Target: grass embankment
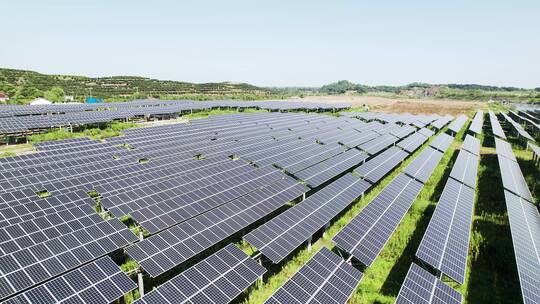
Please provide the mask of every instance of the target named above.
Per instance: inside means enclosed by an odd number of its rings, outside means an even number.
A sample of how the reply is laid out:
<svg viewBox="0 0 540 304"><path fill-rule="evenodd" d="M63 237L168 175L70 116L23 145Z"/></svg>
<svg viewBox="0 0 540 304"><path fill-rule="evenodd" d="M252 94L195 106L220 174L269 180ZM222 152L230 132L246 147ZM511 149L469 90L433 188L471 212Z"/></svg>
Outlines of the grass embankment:
<svg viewBox="0 0 540 304"><path fill-rule="evenodd" d="M413 204L411 208L373 265L365 269L364 277L351 299L351 303L393 303L410 264L414 259L414 255L429 221L436 202L441 193L457 153L453 153L461 146L455 141L449 149ZM256 285L245 298L244 303L262 303L289 279L297 271L323 246L334 249L331 239L347 224L407 166L422 150L427 144L412 155L373 188L362 198L353 203L350 209L334 222L331 225L325 236L314 242L312 250L301 249L285 264L268 266L269 272L268 279L262 284ZM463 130L456 138L461 138L464 132ZM240 244L243 249L248 246Z"/></svg>

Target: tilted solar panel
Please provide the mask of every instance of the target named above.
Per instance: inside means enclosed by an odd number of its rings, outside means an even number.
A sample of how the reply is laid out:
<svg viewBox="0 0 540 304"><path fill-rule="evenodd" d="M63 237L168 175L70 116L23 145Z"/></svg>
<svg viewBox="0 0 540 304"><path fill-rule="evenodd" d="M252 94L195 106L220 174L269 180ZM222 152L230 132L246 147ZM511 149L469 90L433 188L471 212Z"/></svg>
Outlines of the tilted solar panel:
<svg viewBox="0 0 540 304"><path fill-rule="evenodd" d="M515 162L517 162L517 160L514 153L513 154L512 146L507 142L503 140L496 138L495 139L496 153L499 155L503 156Z"/></svg>
<svg viewBox="0 0 540 304"><path fill-rule="evenodd" d="M513 161L508 158L498 155L498 159L501 175L502 180L504 188L517 195L525 199L530 202L534 201L525 179L518 163Z"/></svg>
<svg viewBox="0 0 540 304"><path fill-rule="evenodd" d="M463 115L459 115L454 121L452 121L448 127L449 130L455 133L458 133L463 127L468 120L469 119L467 116Z"/></svg>
<svg viewBox="0 0 540 304"><path fill-rule="evenodd" d="M267 270L235 246L230 244L224 248L213 254L171 279L134 302L139 304L144 303L148 304L155 303L157 304L166 303L174 304L179 303L229 303L265 273Z"/></svg>
<svg viewBox="0 0 540 304"><path fill-rule="evenodd" d="M396 146L400 147L404 150L410 153L414 152L417 149L428 140L428 138L418 132L413 134L401 141L396 144Z"/></svg>
<svg viewBox="0 0 540 304"><path fill-rule="evenodd" d="M116 300L137 287L137 285L125 274L120 269L113 261L110 257L106 256L67 273L43 284L28 290L2 303L11 304L36 303L78 303L107 304Z"/></svg>
<svg viewBox="0 0 540 304"><path fill-rule="evenodd" d="M381 192L347 225L336 235L333 239L337 246L350 254L367 266L371 265L395 230L421 190L423 186L423 184L403 174L400 174Z"/></svg>
<svg viewBox="0 0 540 304"><path fill-rule="evenodd" d="M425 184L435 169L438 165L444 154L441 152L430 147L426 147L404 170L403 172L409 176Z"/></svg>
<svg viewBox="0 0 540 304"><path fill-rule="evenodd" d="M473 133L480 134L482 133L483 120L483 116L484 114L482 110L478 110L473 119L469 128L469 130L473 132Z"/></svg>
<svg viewBox="0 0 540 304"><path fill-rule="evenodd" d="M501 138L506 139L506 136L496 116L493 111L489 111L489 114L491 126L493 134Z"/></svg>
<svg viewBox="0 0 540 304"><path fill-rule="evenodd" d="M363 275L360 271L345 262L342 258L323 247L290 279L268 299L265 303L272 304L299 304L306 303L345 304L348 300L359 283Z"/></svg>
<svg viewBox="0 0 540 304"><path fill-rule="evenodd" d="M455 138L445 133L442 133L437 136L430 142L430 146L444 153L448 148Z"/></svg>
<svg viewBox="0 0 540 304"><path fill-rule="evenodd" d="M414 263L412 263L401 287L395 303L398 304L460 304L462 301L462 295L438 279L438 278Z"/></svg>
<svg viewBox="0 0 540 304"><path fill-rule="evenodd" d="M244 239L254 246L274 263L278 263L319 230L341 212L356 199L364 193L372 185L362 180L357 178L351 174L347 174L309 197L302 202L289 209L245 236Z"/></svg>
<svg viewBox="0 0 540 304"><path fill-rule="evenodd" d="M477 172L479 161L479 157L469 152L461 149L450 173L450 176L458 181L463 183L468 186L472 188L476 188L477 178Z"/></svg>
<svg viewBox="0 0 540 304"><path fill-rule="evenodd" d="M402 150L397 147L391 147L386 150L372 159L371 159L354 170L355 174L360 176L372 183L376 183L378 181L391 171L394 168L400 164L409 154Z"/></svg>
<svg viewBox="0 0 540 304"><path fill-rule="evenodd" d="M417 132L424 136L429 138L430 137L434 135L435 133L435 132L431 130L426 128L422 128Z"/></svg>
<svg viewBox="0 0 540 304"><path fill-rule="evenodd" d="M462 146L462 149L467 151L475 155L480 155L480 140L476 138L469 135L466 135L465 139Z"/></svg>
<svg viewBox="0 0 540 304"><path fill-rule="evenodd" d="M416 253L416 256L448 276L461 284L464 284L470 235L472 221L475 191L461 183L449 178L442 193L432 218Z"/></svg>
<svg viewBox="0 0 540 304"><path fill-rule="evenodd" d="M523 300L524 304L540 303L540 258L539 254L540 250L540 215L536 206L505 190L505 198L508 214L512 239Z"/></svg>
<svg viewBox="0 0 540 304"><path fill-rule="evenodd" d="M397 142L399 139L396 137L392 135L388 134L384 134L377 138L366 143L359 145L358 148L366 152L371 155L372 155L376 154Z"/></svg>

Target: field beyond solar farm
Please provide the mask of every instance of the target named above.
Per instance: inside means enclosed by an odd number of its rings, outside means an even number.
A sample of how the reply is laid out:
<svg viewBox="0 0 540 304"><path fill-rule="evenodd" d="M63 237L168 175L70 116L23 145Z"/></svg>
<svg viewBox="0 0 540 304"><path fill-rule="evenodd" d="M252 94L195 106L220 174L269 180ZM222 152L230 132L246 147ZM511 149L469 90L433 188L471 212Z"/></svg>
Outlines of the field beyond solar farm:
<svg viewBox="0 0 540 304"><path fill-rule="evenodd" d="M9 303L68 302L79 303L246 303L534 303L539 297L540 261L536 250L540 244L538 203L540 172L534 148L540 133L538 113L509 109L500 105L475 102L352 97L322 97L311 100L227 102L140 101L69 108L14 106L0 109L0 127L10 145L1 147L5 157L0 158L0 283L0 300ZM360 109L365 103L370 107L369 113Z"/></svg>

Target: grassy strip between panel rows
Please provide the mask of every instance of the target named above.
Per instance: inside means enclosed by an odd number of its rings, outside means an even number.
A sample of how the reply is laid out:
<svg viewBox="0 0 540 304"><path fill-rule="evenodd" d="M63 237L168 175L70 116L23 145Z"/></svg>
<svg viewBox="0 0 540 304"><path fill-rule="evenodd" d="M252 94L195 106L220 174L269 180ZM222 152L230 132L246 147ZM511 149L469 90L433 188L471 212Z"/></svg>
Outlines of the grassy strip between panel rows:
<svg viewBox="0 0 540 304"><path fill-rule="evenodd" d="M392 303L397 295L399 288L412 261L417 247L422 237L436 202L443 188L450 169L457 153L453 153L459 148L459 144L455 141L446 153L440 163L384 249L371 267L366 268L364 277L351 299L351 303ZM267 280L251 289L245 301L245 304L262 303L289 279L295 273L323 246L330 248L334 247L331 239L348 223L406 167L428 144L428 142L412 155L361 198L352 204L351 208L331 225L326 235L314 242L312 250L302 249L283 265L273 265L269 267L269 276ZM249 253L249 247L245 243L239 245ZM456 137L461 139L465 129Z"/></svg>

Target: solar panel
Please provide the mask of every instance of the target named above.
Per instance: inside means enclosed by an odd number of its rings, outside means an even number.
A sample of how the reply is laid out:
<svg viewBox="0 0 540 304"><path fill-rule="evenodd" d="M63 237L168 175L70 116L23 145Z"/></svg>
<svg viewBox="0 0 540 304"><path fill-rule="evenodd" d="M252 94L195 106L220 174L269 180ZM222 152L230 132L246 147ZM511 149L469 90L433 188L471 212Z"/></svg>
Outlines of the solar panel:
<svg viewBox="0 0 540 304"><path fill-rule="evenodd" d="M505 133L504 132L496 116L493 111L489 111L489 114L492 131L494 135L504 139L506 139Z"/></svg>
<svg viewBox="0 0 540 304"><path fill-rule="evenodd" d="M291 178L287 178L251 193L175 226L126 248L126 253L140 264L140 265L150 276L155 277L173 268L241 230L280 208L289 201L297 198L307 191L306 187L298 183Z"/></svg>
<svg viewBox="0 0 540 304"><path fill-rule="evenodd" d="M525 199L530 202L534 202L533 198L518 163L500 155L498 155L498 159L501 175L502 180L504 188L521 197Z"/></svg>
<svg viewBox="0 0 540 304"><path fill-rule="evenodd" d="M455 133L458 133L463 127L468 120L468 117L464 115L459 115L448 127L449 130Z"/></svg>
<svg viewBox="0 0 540 304"><path fill-rule="evenodd" d="M497 138L493 138L495 139L496 153L515 162L517 162L517 160L514 153L513 152L511 144L503 140Z"/></svg>
<svg viewBox="0 0 540 304"><path fill-rule="evenodd" d="M377 138L366 143L360 145L357 147L364 151L371 155L372 155L376 154L397 142L399 139L396 137L392 135L388 134L384 134Z"/></svg>
<svg viewBox="0 0 540 304"><path fill-rule="evenodd" d="M476 134L480 134L482 133L483 119L483 115L484 115L483 111L479 110L480 111L477 111L473 119L469 128L469 130Z"/></svg>
<svg viewBox="0 0 540 304"><path fill-rule="evenodd" d="M462 149L467 151L475 155L480 155L480 140L476 138L469 135L466 135L465 139L462 146Z"/></svg>
<svg viewBox="0 0 540 304"><path fill-rule="evenodd" d="M274 263L278 263L329 222L369 188L370 184L350 174L346 175L335 181L288 210L246 235L244 239L270 259Z"/></svg>
<svg viewBox="0 0 540 304"><path fill-rule="evenodd" d="M444 154L441 152L430 147L427 147L405 168L403 172L409 176L425 184L431 175L434 170L438 165Z"/></svg>
<svg viewBox="0 0 540 304"><path fill-rule="evenodd" d="M475 191L461 183L452 179L448 179L432 218L416 253L416 256L427 263L461 284L464 284L470 235L472 221Z"/></svg>
<svg viewBox="0 0 540 304"><path fill-rule="evenodd" d="M345 304L348 300L359 283L363 275L360 271L348 264L338 256L326 248L324 246L290 279L269 298L265 303L272 304L290 304L313 303Z"/></svg>
<svg viewBox="0 0 540 304"><path fill-rule="evenodd" d="M235 246L230 244L224 248L215 253L171 279L134 302L139 304L164 303L229 303L265 273L267 270Z"/></svg>
<svg viewBox="0 0 540 304"><path fill-rule="evenodd" d="M477 172L479 161L479 157L469 152L461 149L450 173L450 177L451 177L464 184L474 189L476 188L477 176Z"/></svg>
<svg viewBox="0 0 540 304"><path fill-rule="evenodd" d="M336 235L333 239L337 246L349 253L365 265L367 266L371 265L395 230L421 190L423 186L423 184L403 174L399 174L395 179L366 206L358 216L357 216Z"/></svg>
<svg viewBox="0 0 540 304"><path fill-rule="evenodd" d="M394 168L400 164L409 154L406 152L396 147L391 147L386 150L372 159L363 164L354 170L354 173L362 177L372 183L375 183L385 176L387 174Z"/></svg>
<svg viewBox="0 0 540 304"><path fill-rule="evenodd" d="M299 172L295 173L296 177L306 182L310 187L317 187L338 175L365 161L369 157L364 153L355 149L351 149L341 154L335 156L329 159Z"/></svg>
<svg viewBox="0 0 540 304"><path fill-rule="evenodd" d="M505 190L505 198L508 214L512 239L523 300L524 304L540 303L540 287L538 283L540 282L540 215L536 206Z"/></svg>
<svg viewBox="0 0 540 304"><path fill-rule="evenodd" d="M399 138L404 138L413 133L417 130L413 127L408 125L404 125L394 130L390 131L390 134L395 136Z"/></svg>
<svg viewBox="0 0 540 304"><path fill-rule="evenodd" d="M430 137L434 135L435 133L435 132L431 130L426 128L422 128L417 132L424 136L429 138Z"/></svg>
<svg viewBox="0 0 540 304"><path fill-rule="evenodd" d="M43 284L28 290L2 303L11 304L34 303L79 303L108 304L120 298L125 294L135 289L138 286L125 274L120 269L113 261L110 257L106 256L67 273Z"/></svg>
<svg viewBox="0 0 540 304"><path fill-rule="evenodd" d="M396 144L396 146L400 147L404 150L410 153L414 152L417 149L429 139L425 136L419 133L415 133L401 141Z"/></svg>
<svg viewBox="0 0 540 304"><path fill-rule="evenodd" d="M444 153L448 148L455 138L445 133L442 133L437 136L430 142L430 146Z"/></svg>
<svg viewBox="0 0 540 304"><path fill-rule="evenodd" d="M419 266L414 263L412 263L401 287L396 300L396 304L409 304L413 303L418 304L436 304L440 303L451 304L458 304L462 303L462 295Z"/></svg>
<svg viewBox="0 0 540 304"><path fill-rule="evenodd" d="M136 236L122 223L116 219L111 219L58 237L11 253L0 257L0 281L5 283L0 291L0 299L4 298L38 284L55 276L63 273L127 245L137 240Z"/></svg>

